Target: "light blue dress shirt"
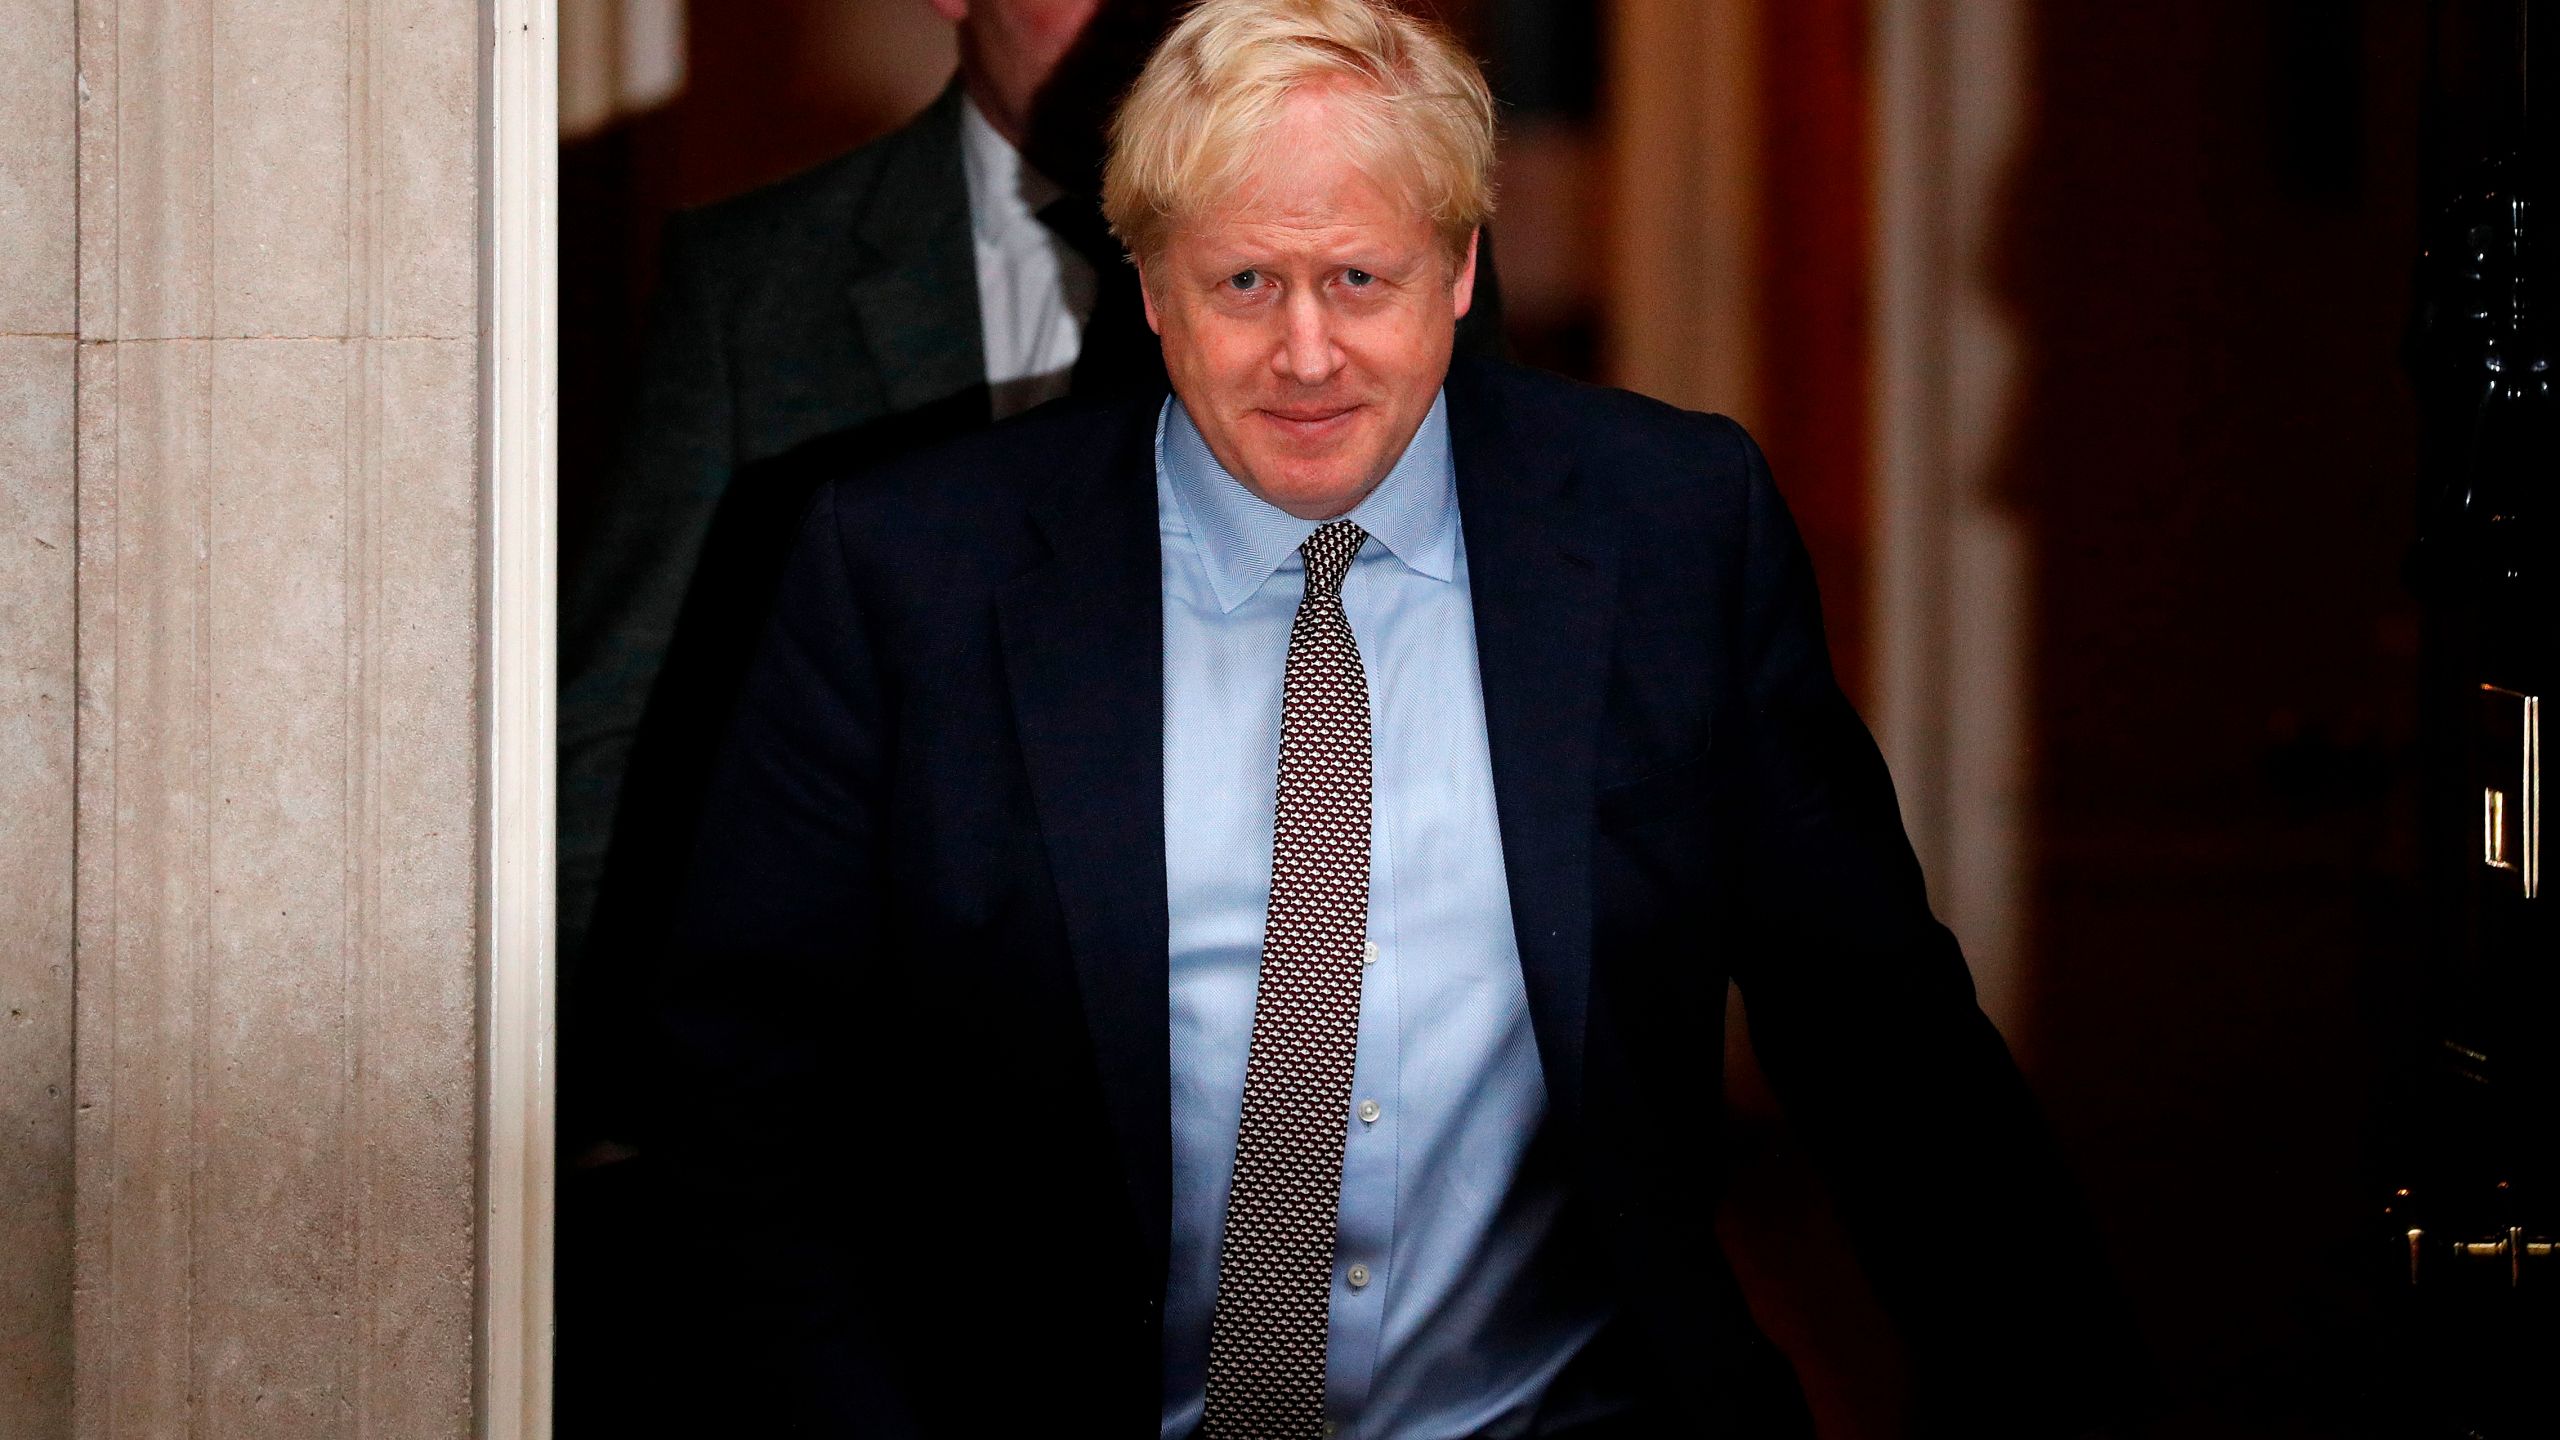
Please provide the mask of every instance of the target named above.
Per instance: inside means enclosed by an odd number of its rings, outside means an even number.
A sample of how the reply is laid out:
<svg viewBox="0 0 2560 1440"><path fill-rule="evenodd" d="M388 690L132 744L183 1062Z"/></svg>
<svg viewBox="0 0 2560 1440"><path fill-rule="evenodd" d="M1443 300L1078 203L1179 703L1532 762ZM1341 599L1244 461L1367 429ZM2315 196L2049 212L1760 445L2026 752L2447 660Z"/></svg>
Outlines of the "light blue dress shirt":
<svg viewBox="0 0 2560 1440"><path fill-rule="evenodd" d="M1326 1405L1337 1434L1385 1440L1523 1434L1552 1380L1607 1319L1601 1287L1546 1273L1564 1185L1531 1155L1547 1104L1509 907L1476 658L1474 626L1443 397L1387 478L1349 515L1371 535L1341 593L1367 674L1374 732L1369 934L1331 1296ZM1177 400L1159 415L1156 461L1164 622L1164 776L1170 948L1172 1227L1165 1319L1164 1440L1197 1431L1268 896L1284 663L1305 574L1297 548L1316 526L1261 501L1224 471Z"/></svg>

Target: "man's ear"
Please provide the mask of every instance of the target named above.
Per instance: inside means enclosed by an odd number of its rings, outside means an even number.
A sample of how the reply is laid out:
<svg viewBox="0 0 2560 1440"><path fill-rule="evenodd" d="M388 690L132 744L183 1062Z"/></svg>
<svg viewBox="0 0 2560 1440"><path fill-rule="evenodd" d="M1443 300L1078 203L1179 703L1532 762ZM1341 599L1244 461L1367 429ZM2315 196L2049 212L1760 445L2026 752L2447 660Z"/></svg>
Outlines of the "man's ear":
<svg viewBox="0 0 2560 1440"><path fill-rule="evenodd" d="M945 21L956 24L963 22L968 18L969 0L930 0L931 7Z"/></svg>
<svg viewBox="0 0 2560 1440"><path fill-rule="evenodd" d="M1477 252L1482 230L1478 228L1470 234L1464 258L1453 281L1453 309L1455 318L1464 318L1471 308L1477 265Z"/></svg>
<svg viewBox="0 0 2560 1440"><path fill-rule="evenodd" d="M1161 337L1161 326L1153 299L1152 290L1145 261L1133 256L1132 262L1138 270L1141 297L1147 322L1151 330Z"/></svg>

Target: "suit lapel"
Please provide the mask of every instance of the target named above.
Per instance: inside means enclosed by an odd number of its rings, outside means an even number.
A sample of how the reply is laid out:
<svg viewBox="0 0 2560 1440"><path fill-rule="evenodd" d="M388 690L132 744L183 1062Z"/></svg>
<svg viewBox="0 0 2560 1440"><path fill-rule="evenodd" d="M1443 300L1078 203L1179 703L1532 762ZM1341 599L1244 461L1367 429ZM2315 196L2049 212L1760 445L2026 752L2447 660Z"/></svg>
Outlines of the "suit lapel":
<svg viewBox="0 0 2560 1440"><path fill-rule="evenodd" d="M1006 591L998 614L1018 728L1114 1133L1152 1273L1161 1275L1170 1222L1169 975L1162 766L1162 599L1152 477L1151 411L1134 409L1109 462L1066 483L1034 515L1053 553ZM1617 544L1607 516L1576 500L1569 458L1508 418L1471 362L1460 362L1449 382L1451 428L1499 824L1526 989L1551 1104L1567 1119L1578 1114L1590 980L1592 823L1596 754L1616 589Z"/></svg>
<svg viewBox="0 0 2560 1440"><path fill-rule="evenodd" d="M1169 950L1162 781L1162 606L1151 448L1153 409L1130 408L1128 432L1100 473L1069 481L1034 517L1054 553L1010 588L1000 603L1001 633L1018 728L1115 1135L1154 1276L1162 1277L1170 1219Z"/></svg>
<svg viewBox="0 0 2560 1440"><path fill-rule="evenodd" d="M961 90L957 80L899 136L869 194L852 217L854 265L847 292L855 327L881 388L882 413L897 413L933 403L986 380L982 325L961 141Z"/></svg>
<svg viewBox="0 0 2560 1440"><path fill-rule="evenodd" d="M1617 545L1607 517L1576 501L1569 457L1509 414L1474 363L1461 360L1448 381L1449 412L1494 785L1511 905L1536 1037L1552 1105L1569 1120L1579 1112L1591 966L1593 805L1596 757L1616 586Z"/></svg>

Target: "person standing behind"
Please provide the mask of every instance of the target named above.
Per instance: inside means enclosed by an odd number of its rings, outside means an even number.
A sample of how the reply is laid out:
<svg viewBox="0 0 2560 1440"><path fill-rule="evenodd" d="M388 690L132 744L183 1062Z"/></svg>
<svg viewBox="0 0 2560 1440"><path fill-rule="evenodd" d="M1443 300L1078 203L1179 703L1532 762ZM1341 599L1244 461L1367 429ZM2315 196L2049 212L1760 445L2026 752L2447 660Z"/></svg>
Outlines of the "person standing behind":
<svg viewBox="0 0 2560 1440"><path fill-rule="evenodd" d="M561 630L559 910L565 1015L573 1039L610 1040L590 1026L590 932L636 742L724 498L733 510L788 508L790 497L756 508L746 480L771 482L777 458L822 436L872 434L904 415L899 439L961 432L1068 387L1101 276L1091 259L1040 233L1036 202L1063 193L1020 154L1036 98L1101 5L1089 0L936 0L958 29L961 70L925 110L891 134L797 176L669 221L657 291L615 469L593 541L564 579ZM563 1140L574 1147L624 1127L604 1117L587 1068L569 1075ZM659 796L640 794L626 830L660 830L677 817L649 814ZM733 518L725 530L772 528Z"/></svg>

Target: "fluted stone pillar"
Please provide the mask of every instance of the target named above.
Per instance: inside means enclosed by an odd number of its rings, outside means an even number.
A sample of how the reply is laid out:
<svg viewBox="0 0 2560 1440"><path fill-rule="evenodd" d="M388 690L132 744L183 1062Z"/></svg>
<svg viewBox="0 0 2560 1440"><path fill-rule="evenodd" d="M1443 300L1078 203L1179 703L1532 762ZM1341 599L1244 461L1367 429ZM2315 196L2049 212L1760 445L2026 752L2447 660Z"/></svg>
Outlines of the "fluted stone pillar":
<svg viewBox="0 0 2560 1440"><path fill-rule="evenodd" d="M0 698L0 1395L0 1432L15 1438L462 1436L473 1430L483 912L482 103L484 0L0 0Z"/></svg>
<svg viewBox="0 0 2560 1440"><path fill-rule="evenodd" d="M75 31L72 0L0 0L0 294L0 1103L0 1434L63 1435L69 1425L73 1082L72 905L75 495L73 483L75 370Z"/></svg>

